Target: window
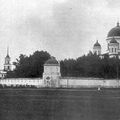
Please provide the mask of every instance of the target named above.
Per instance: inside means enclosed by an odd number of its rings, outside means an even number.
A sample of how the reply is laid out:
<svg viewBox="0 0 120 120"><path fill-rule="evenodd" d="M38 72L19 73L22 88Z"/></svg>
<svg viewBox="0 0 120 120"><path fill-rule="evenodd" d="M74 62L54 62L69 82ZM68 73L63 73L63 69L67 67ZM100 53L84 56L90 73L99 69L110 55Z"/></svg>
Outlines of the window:
<svg viewBox="0 0 120 120"><path fill-rule="evenodd" d="M113 49L112 47L112 51L113 53Z"/></svg>
<svg viewBox="0 0 120 120"><path fill-rule="evenodd" d="M8 66L8 71L10 68L10 66Z"/></svg>
<svg viewBox="0 0 120 120"><path fill-rule="evenodd" d="M98 56L100 53L100 51L98 51Z"/></svg>

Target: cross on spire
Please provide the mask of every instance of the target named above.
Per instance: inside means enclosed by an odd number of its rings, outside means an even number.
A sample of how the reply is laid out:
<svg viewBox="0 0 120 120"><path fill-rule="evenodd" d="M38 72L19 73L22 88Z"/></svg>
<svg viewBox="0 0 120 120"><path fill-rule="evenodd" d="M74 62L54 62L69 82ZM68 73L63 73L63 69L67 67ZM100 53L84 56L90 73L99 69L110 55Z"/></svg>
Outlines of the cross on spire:
<svg viewBox="0 0 120 120"><path fill-rule="evenodd" d="M117 23L117 27L119 27L119 20Z"/></svg>
<svg viewBox="0 0 120 120"><path fill-rule="evenodd" d="M9 46L7 46L7 56L5 56L10 58L9 53Z"/></svg>
<svg viewBox="0 0 120 120"><path fill-rule="evenodd" d="M9 45L7 48L7 56L9 56Z"/></svg>

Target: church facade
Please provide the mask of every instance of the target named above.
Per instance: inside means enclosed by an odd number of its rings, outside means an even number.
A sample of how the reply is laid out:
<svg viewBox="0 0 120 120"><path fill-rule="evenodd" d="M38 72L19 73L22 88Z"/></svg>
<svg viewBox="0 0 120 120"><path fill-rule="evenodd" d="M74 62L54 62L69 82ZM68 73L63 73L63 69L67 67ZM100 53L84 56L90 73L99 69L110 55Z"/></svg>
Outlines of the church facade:
<svg viewBox="0 0 120 120"><path fill-rule="evenodd" d="M110 57L116 57L120 58L120 27L119 22L116 23L118 24L109 31L106 39L107 43L107 52L104 54L101 53L101 49L102 49L100 44L97 40L93 47L93 53L97 53L95 54L102 56L100 57L105 57L103 56L108 55Z"/></svg>

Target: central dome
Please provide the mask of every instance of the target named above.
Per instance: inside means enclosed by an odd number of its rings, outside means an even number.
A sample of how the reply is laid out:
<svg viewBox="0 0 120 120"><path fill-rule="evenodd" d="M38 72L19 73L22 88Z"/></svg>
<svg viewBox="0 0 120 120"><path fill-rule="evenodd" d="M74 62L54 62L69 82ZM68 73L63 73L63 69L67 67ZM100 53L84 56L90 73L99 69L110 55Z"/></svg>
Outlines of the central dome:
<svg viewBox="0 0 120 120"><path fill-rule="evenodd" d="M112 28L109 32L107 36L107 37L120 36L120 29L119 22L118 22L116 27Z"/></svg>
<svg viewBox="0 0 120 120"><path fill-rule="evenodd" d="M59 65L58 61L53 57L50 58L52 59L48 59L45 63L45 65Z"/></svg>

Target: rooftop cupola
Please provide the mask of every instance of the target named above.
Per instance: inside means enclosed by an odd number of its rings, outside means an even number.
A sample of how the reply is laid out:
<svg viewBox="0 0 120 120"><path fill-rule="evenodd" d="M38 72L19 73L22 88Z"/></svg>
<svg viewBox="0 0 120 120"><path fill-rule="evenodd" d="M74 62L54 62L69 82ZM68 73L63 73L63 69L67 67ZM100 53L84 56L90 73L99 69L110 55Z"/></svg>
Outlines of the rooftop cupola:
<svg viewBox="0 0 120 120"><path fill-rule="evenodd" d="M98 41L98 39L94 45L94 47L98 46L101 47L101 46Z"/></svg>

